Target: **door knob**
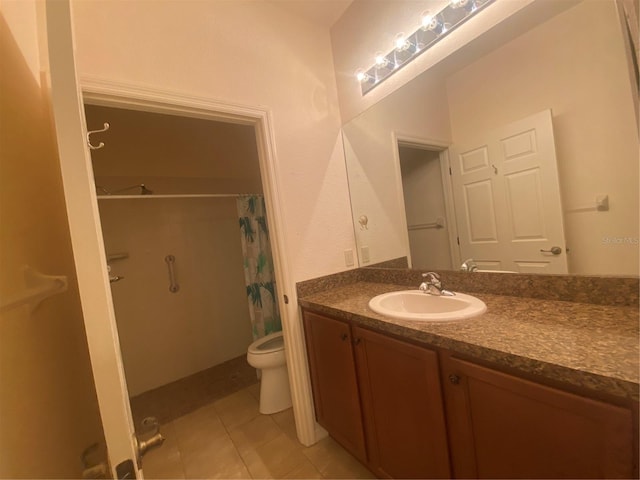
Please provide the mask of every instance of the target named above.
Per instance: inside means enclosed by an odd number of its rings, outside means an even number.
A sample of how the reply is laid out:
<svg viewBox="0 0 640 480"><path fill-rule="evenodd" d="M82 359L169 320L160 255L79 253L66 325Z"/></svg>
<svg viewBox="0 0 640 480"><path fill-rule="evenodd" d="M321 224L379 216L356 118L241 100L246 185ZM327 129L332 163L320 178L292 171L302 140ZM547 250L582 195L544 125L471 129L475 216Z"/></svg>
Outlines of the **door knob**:
<svg viewBox="0 0 640 480"><path fill-rule="evenodd" d="M165 440L164 436L160 433L159 422L155 417L147 417L142 420L142 426L145 432L144 435L147 439L141 440L136 434L134 438L137 456L137 460L138 468L142 468L142 457L151 449L161 446Z"/></svg>
<svg viewBox="0 0 640 480"><path fill-rule="evenodd" d="M546 253L550 253L554 255L558 255L562 253L562 251L561 247L556 246L552 246L549 250L540 249L540 252Z"/></svg>
<svg viewBox="0 0 640 480"><path fill-rule="evenodd" d="M165 439L162 434L159 432L154 435L146 440L141 440L136 437L137 443L137 449L139 458L143 457L149 450L153 448L158 447L164 443Z"/></svg>

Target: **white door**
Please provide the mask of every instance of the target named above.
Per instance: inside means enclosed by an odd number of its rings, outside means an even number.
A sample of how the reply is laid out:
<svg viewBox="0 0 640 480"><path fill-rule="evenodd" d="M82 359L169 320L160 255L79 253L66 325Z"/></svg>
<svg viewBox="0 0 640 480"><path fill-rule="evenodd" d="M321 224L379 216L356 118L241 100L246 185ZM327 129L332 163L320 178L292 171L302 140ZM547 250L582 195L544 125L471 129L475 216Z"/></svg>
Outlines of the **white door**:
<svg viewBox="0 0 640 480"><path fill-rule="evenodd" d="M85 121L80 92L76 76L70 6L68 0L49 0L46 4L47 45L49 58L52 105L70 230L88 344L97 395L112 472L115 478L124 476L123 472L116 473L116 466L132 461L129 467L137 476L141 475L136 466L134 431L116 326L94 184L90 153L85 140Z"/></svg>
<svg viewBox="0 0 640 480"><path fill-rule="evenodd" d="M491 131L477 139L461 139L452 149L451 171L459 234L460 251L462 259L473 258L480 269L510 271L525 273L568 273L562 213L551 112L547 110Z"/></svg>

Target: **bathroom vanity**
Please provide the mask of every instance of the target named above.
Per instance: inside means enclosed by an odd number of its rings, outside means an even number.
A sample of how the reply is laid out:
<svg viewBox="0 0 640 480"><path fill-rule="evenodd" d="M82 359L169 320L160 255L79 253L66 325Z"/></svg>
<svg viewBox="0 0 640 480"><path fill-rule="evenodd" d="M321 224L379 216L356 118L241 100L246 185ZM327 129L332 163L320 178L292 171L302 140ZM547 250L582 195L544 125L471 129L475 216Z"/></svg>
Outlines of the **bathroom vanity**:
<svg viewBox="0 0 640 480"><path fill-rule="evenodd" d="M383 292L407 289L405 285L374 282L357 278L298 295L302 309L317 420L332 436L380 477L403 478L632 478L638 476L638 306L616 306L474 293L487 304L487 312L475 318L447 323L420 322L383 317L368 308L369 299Z"/></svg>

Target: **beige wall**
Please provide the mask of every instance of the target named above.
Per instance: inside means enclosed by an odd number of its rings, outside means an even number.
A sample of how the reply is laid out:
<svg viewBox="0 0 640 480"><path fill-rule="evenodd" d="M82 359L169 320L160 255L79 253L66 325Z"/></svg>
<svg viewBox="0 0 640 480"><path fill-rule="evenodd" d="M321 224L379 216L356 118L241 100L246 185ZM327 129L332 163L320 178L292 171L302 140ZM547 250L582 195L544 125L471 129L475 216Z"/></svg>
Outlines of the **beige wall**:
<svg viewBox="0 0 640 480"><path fill-rule="evenodd" d="M0 9L6 21L6 26L2 28L7 28L19 46L24 61L36 82L40 84L40 75L41 63L39 41L37 33L38 29L38 17L36 11L36 1L6 0L0 0Z"/></svg>
<svg viewBox="0 0 640 480"><path fill-rule="evenodd" d="M291 14L271 2L237 1L177 2L173 1L77 2L73 3L79 74L128 83L139 84L253 106L265 106L271 110L278 166L277 178L282 194L284 236L292 282L346 269L343 250L355 248L340 133L340 124L329 32ZM327 232L331 232L332 242L326 242Z"/></svg>
<svg viewBox="0 0 640 480"><path fill-rule="evenodd" d="M32 48L36 38L35 8L31 2L23 2L24 15L4 17L4 1L0 18L0 56L2 63L0 87L0 301L24 290L22 267L28 265L46 274L67 275L69 282L69 290L46 300L31 314L25 305L0 314L0 478L80 478L82 471L80 456L86 447L104 440L89 360L71 248L58 160L48 109L48 98L33 73L41 68L34 60ZM24 35L14 38L7 22L13 22L17 17L30 22L10 25L22 30ZM28 44L24 55L21 49L25 40Z"/></svg>
<svg viewBox="0 0 640 480"><path fill-rule="evenodd" d="M622 34L614 2L595 0L585 1L487 55L447 79L447 88L453 140L479 135L483 132L549 108L552 109L564 218L570 272L580 274L638 274L638 224L639 218L638 199L638 139ZM610 210L605 212L595 211L595 196L609 194ZM592 207L592 211L575 211L585 207ZM630 240L606 242L606 238Z"/></svg>
<svg viewBox="0 0 640 480"><path fill-rule="evenodd" d="M108 132L92 134L92 143L104 142L105 147L92 151L92 162L96 183L112 191L142 182L156 194L187 193L262 193L262 187L254 126L250 126L162 114L91 105L85 105L88 130L101 130L105 122L110 124ZM128 190L125 194L135 194L137 190Z"/></svg>

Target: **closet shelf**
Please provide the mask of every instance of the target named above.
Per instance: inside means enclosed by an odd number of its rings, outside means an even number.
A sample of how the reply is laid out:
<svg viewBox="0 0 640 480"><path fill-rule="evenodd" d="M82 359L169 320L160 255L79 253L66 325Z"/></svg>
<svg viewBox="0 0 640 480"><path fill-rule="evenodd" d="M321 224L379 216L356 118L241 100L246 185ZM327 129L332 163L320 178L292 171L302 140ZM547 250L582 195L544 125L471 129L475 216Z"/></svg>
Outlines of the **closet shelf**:
<svg viewBox="0 0 640 480"><path fill-rule="evenodd" d="M42 301L52 296L67 290L68 286L67 276L58 276L46 275L39 272L28 266L23 267L24 273L24 277L25 289L21 292L5 297L0 307L0 311L5 311L25 305L29 305L30 312L33 312Z"/></svg>
<svg viewBox="0 0 640 480"><path fill-rule="evenodd" d="M98 200L107 200L140 199L145 200L163 198L215 198L236 197L244 195L256 195L255 193L253 194L164 194L142 195L97 195Z"/></svg>

